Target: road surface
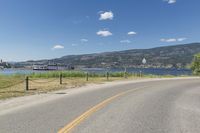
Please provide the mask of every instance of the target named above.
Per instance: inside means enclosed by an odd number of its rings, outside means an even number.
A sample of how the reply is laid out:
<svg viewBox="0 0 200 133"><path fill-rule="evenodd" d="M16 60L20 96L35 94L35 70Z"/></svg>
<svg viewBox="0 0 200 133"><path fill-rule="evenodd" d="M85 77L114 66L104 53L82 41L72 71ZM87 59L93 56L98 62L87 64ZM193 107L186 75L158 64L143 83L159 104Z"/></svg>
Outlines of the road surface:
<svg viewBox="0 0 200 133"><path fill-rule="evenodd" d="M172 80L148 81L148 82L119 84L119 85L104 87L90 91L83 91L80 93L60 93L54 95L62 95L62 97L39 104L9 112L0 114L0 133L47 133L66 132L68 131L74 133L200 133L200 79L174 79Z"/></svg>

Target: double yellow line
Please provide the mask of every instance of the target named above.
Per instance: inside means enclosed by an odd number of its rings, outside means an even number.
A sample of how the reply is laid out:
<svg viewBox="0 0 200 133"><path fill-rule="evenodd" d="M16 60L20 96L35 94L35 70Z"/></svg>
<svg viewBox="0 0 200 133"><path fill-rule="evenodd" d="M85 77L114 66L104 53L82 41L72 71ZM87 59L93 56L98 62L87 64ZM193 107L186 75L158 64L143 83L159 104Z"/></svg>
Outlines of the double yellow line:
<svg viewBox="0 0 200 133"><path fill-rule="evenodd" d="M115 99L128 93L138 90L139 88L137 89L130 90L123 92L119 93L111 97L96 105L81 115L67 125L58 131L58 133L68 133L75 127L83 121L88 117L105 106L111 102Z"/></svg>

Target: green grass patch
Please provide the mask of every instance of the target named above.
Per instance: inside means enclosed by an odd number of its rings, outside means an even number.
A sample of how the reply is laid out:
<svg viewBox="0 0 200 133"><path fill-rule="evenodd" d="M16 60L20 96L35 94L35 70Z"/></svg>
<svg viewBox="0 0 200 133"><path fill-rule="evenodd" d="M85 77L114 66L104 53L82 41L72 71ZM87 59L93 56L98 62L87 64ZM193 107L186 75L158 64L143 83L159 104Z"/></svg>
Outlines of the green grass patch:
<svg viewBox="0 0 200 133"><path fill-rule="evenodd" d="M31 78L58 78L60 75L61 73L63 77L85 77L86 74L84 72L78 71L48 71L50 72L38 73L33 73L29 75L27 75Z"/></svg>

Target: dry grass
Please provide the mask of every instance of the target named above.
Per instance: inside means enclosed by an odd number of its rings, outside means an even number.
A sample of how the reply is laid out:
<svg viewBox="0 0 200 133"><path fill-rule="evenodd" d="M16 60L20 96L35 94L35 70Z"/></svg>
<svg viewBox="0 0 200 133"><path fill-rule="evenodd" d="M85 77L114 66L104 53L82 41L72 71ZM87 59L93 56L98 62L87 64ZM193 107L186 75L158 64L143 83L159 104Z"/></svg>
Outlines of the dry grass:
<svg viewBox="0 0 200 133"><path fill-rule="evenodd" d="M30 79L29 82L29 91L25 91L25 81L16 85L9 87L4 87L0 88L0 99L5 99L13 97L17 97L21 96L30 95L36 94L45 93L52 91L60 90L65 89L74 88L83 86L87 84L95 83L96 84L100 84L104 82L108 82L121 79L123 78L113 77L111 78L107 81L105 77L97 77L89 78L89 81L86 81L86 78L82 77L84 78L63 78L63 83L64 84L60 85L59 78L37 79ZM5 84L10 84L11 82L7 83Z"/></svg>
<svg viewBox="0 0 200 133"><path fill-rule="evenodd" d="M25 91L25 77L23 76L0 76L0 99L5 99L13 97L17 97L21 96L30 95L36 94L45 93L52 91L60 90L65 89L74 88L83 86L87 84L95 83L96 84L100 84L105 82L109 82L119 80L128 80L122 77L109 77L109 80L107 81L106 77L89 77L89 81L86 81L86 77L67 77L63 78L63 83L61 86L58 77L50 78L41 77L41 78L36 77L35 79L31 78L30 77L29 84L29 91ZM148 75L144 75L142 78L155 78L170 77L174 77L172 76L162 76ZM140 80L141 78L136 75L131 75L133 76L129 76L128 79L133 79L135 80L139 78Z"/></svg>

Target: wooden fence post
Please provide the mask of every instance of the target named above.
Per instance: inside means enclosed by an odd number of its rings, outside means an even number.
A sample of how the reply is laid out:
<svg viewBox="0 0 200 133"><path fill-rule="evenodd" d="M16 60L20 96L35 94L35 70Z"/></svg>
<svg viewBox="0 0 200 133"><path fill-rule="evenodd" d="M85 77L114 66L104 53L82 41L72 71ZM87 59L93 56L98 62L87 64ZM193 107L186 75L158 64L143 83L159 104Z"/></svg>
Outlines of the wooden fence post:
<svg viewBox="0 0 200 133"><path fill-rule="evenodd" d="M26 91L30 90L29 89L29 77L27 75L25 80L26 82L25 81L26 84Z"/></svg>
<svg viewBox="0 0 200 133"><path fill-rule="evenodd" d="M106 73L107 80L109 80L109 72Z"/></svg>
<svg viewBox="0 0 200 133"><path fill-rule="evenodd" d="M127 73L128 72L124 71L124 78L127 78Z"/></svg>
<svg viewBox="0 0 200 133"><path fill-rule="evenodd" d="M89 75L87 71L86 76L86 81L89 81Z"/></svg>
<svg viewBox="0 0 200 133"><path fill-rule="evenodd" d="M62 83L62 72L60 75L60 86Z"/></svg>

